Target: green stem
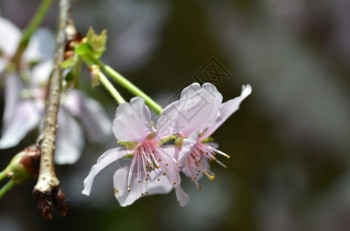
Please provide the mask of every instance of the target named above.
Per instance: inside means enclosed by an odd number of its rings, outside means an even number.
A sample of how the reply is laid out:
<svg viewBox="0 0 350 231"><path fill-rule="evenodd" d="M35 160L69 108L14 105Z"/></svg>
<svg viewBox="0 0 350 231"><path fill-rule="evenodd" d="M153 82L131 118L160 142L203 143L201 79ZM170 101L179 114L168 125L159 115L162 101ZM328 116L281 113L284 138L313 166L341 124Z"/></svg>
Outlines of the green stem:
<svg viewBox="0 0 350 231"><path fill-rule="evenodd" d="M0 181L7 177L6 172L5 174L5 170L3 171L1 171L0 174Z"/></svg>
<svg viewBox="0 0 350 231"><path fill-rule="evenodd" d="M11 181L7 181L9 182L3 186L0 190L0 200L15 184L16 183L12 180L9 180Z"/></svg>
<svg viewBox="0 0 350 231"><path fill-rule="evenodd" d="M158 145L160 146L167 142L171 140L176 140L177 137L175 135L171 135L169 136L164 138L159 141Z"/></svg>
<svg viewBox="0 0 350 231"><path fill-rule="evenodd" d="M110 82L105 75L101 72L100 71L99 76L100 81L103 85L115 99L119 104L125 103L125 101L118 91L115 88Z"/></svg>
<svg viewBox="0 0 350 231"><path fill-rule="evenodd" d="M31 37L39 26L44 18L53 0L43 0L35 14L27 26L22 35L22 37L16 52L12 59L14 63L18 65L20 62L21 57L28 44Z"/></svg>
<svg viewBox="0 0 350 231"><path fill-rule="evenodd" d="M90 54L86 54L85 58L87 58L92 62L100 66L100 68L117 82L133 94L137 96L139 96L145 99L146 104L158 114L161 114L163 108L141 90L124 77L117 72L112 68L101 61L97 59Z"/></svg>

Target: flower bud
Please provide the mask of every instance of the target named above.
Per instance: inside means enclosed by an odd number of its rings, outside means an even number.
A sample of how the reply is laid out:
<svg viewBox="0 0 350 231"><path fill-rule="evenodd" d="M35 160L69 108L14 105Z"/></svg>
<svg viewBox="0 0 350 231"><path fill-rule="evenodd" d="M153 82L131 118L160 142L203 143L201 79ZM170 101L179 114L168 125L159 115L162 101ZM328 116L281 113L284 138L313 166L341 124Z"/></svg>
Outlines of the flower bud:
<svg viewBox="0 0 350 231"><path fill-rule="evenodd" d="M40 162L40 152L37 146L33 145L31 146L26 148L14 156L5 170L5 174L10 178L16 183L21 183L28 179L29 178L36 178L38 175L39 168Z"/></svg>

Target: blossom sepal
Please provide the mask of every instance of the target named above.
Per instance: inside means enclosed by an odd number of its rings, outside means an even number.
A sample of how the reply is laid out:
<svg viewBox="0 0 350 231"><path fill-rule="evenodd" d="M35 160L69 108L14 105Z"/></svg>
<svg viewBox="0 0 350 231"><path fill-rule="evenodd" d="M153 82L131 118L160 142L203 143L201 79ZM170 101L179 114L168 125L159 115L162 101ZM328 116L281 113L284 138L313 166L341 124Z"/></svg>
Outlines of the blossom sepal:
<svg viewBox="0 0 350 231"><path fill-rule="evenodd" d="M19 184L24 182L25 181L30 178L35 178L38 176L40 160L40 152L37 146L33 145L27 148L26 148L14 156L4 171L7 177L12 179L15 183Z"/></svg>

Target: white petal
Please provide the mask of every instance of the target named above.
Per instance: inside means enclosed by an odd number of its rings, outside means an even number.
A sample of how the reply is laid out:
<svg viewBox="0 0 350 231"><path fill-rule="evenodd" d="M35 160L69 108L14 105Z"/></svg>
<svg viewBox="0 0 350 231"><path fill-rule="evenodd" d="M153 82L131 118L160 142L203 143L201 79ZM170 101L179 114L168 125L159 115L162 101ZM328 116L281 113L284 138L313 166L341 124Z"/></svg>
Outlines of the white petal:
<svg viewBox="0 0 350 231"><path fill-rule="evenodd" d="M22 87L21 85L22 85L19 79L20 77L15 74L9 74L5 76L5 90L4 88L5 94L5 105L3 119L3 127L6 127L10 121L13 117L15 113L16 108L18 105L20 91Z"/></svg>
<svg viewBox="0 0 350 231"><path fill-rule="evenodd" d="M1 40L0 38L0 48L2 52L7 58L11 58L14 54L16 50L19 43L21 37L21 33L19 29L11 22L8 20L4 18L0 17L0 34L2 38Z"/></svg>
<svg viewBox="0 0 350 231"><path fill-rule="evenodd" d="M108 117L102 106L98 102L93 99L86 96L82 93L73 89L72 91L67 92L66 96L63 103L64 107L70 110L70 112L81 119L88 136L90 140L97 142L101 142L106 140L112 133L112 128L111 130L112 125L111 121Z"/></svg>
<svg viewBox="0 0 350 231"><path fill-rule="evenodd" d="M212 102L212 107L210 113L209 115L208 113L208 119L209 120L205 121L205 125L201 128L207 128L208 124L210 124L214 121L216 121L220 108L220 107L222 103L222 99L223 99L222 95L213 84L208 83L204 83L202 87L205 92L205 96L203 97L210 99Z"/></svg>
<svg viewBox="0 0 350 231"><path fill-rule="evenodd" d="M158 171L159 172L153 171L149 172L149 176L147 181L145 180L141 181L141 183L138 182L138 172L133 172L130 177L131 177L130 188L130 193L128 190L128 180L131 163L131 161L129 161L116 171L113 177L114 194L120 205L124 207L132 204L138 199L143 196L157 194L163 194L168 193L172 190L173 186L163 175L162 177L162 172ZM157 180L160 179L160 181Z"/></svg>
<svg viewBox="0 0 350 231"><path fill-rule="evenodd" d="M18 104L13 117L5 127L5 130L2 131L2 136L0 140L0 148L9 148L14 146L18 144L28 132L36 126L37 126L40 120L41 114L42 116L42 111L36 107L33 101L29 100L25 100Z"/></svg>
<svg viewBox="0 0 350 231"><path fill-rule="evenodd" d="M92 166L92 167L88 175L84 180L84 188L82 192L84 194L88 196L90 195L91 188L95 177L101 170L113 162L126 155L129 151L118 147L117 148L111 149L102 154L98 159L96 164Z"/></svg>
<svg viewBox="0 0 350 231"><path fill-rule="evenodd" d="M149 108L145 104L143 99L139 97L136 97L131 100L130 104L126 103L121 104L117 109L115 118L113 122L113 132L115 136L118 140L127 141L140 141L144 139L148 134L152 132L151 118L151 114Z"/></svg>
<svg viewBox="0 0 350 231"><path fill-rule="evenodd" d="M53 62L50 58L49 60L47 60L38 64L33 68L31 76L31 83L33 87L38 87L47 86L48 84L49 78L51 73L53 69Z"/></svg>
<svg viewBox="0 0 350 231"><path fill-rule="evenodd" d="M222 96L220 92L219 93L217 89L213 84L209 83L204 83L202 87L202 89L203 89L207 92L211 94L213 98L222 98Z"/></svg>
<svg viewBox="0 0 350 231"><path fill-rule="evenodd" d="M84 146L84 137L81 129L78 123L68 112L61 108L58 114L58 122L59 128L58 126L57 134L55 158L55 162L58 164L72 164L76 162L80 158L82 150Z"/></svg>
<svg viewBox="0 0 350 231"><path fill-rule="evenodd" d="M196 82L186 87L182 90L180 98L184 98L194 94L198 91L201 90L201 87L199 83Z"/></svg>
<svg viewBox="0 0 350 231"><path fill-rule="evenodd" d="M30 40L27 48L23 54L23 60L26 64L27 63L34 61L39 61L43 60L52 59L53 57L55 45L55 39L53 34L50 30L43 28L39 28L34 34Z"/></svg>
<svg viewBox="0 0 350 231"><path fill-rule="evenodd" d="M164 153L161 155L162 163L166 163L167 166L165 167L166 175L168 179L173 185L174 186L177 199L182 207L188 204L190 200L189 196L184 192L180 185L181 185L181 180L180 176L179 169L173 157L175 153L176 149L173 145L168 145L159 149L159 150Z"/></svg>
<svg viewBox="0 0 350 231"><path fill-rule="evenodd" d="M183 135L188 136L196 130L205 129L210 121L215 119L222 101L222 95L219 93L214 85L207 83L200 87L199 83L194 83L183 90L181 96L180 100L174 102L165 108L163 112L160 116L157 122L157 127L158 133L161 138L172 134L179 133Z"/></svg>
<svg viewBox="0 0 350 231"><path fill-rule="evenodd" d="M212 122L212 123L209 127L206 133L207 134L202 137L207 137L211 135L219 126L226 121L228 117L238 110L241 103L245 98L251 94L252 90L251 86L249 85L243 85L241 95L235 98L228 101L221 105L219 114L217 120Z"/></svg>
<svg viewBox="0 0 350 231"><path fill-rule="evenodd" d="M143 196L147 195L160 194L164 194L168 193L172 190L173 186L168 180L168 179L162 176L162 172L151 171L149 174L148 180L143 180L140 184L138 181L138 176L137 172L131 174L130 193L128 190L128 180L131 161L129 161L116 171L113 177L114 187L114 193L116 198L122 207L127 206L132 204L138 199ZM160 179L160 181L157 180Z"/></svg>
<svg viewBox="0 0 350 231"><path fill-rule="evenodd" d="M203 123L202 119L207 120L206 115L210 109L211 106L209 101L203 99L204 91L200 90L191 95L176 101L167 106L159 117L156 126L157 130L157 134L159 138L163 138L167 136L175 134L180 133L184 135L188 135L199 127ZM205 115L205 117L201 117L201 115Z"/></svg>
<svg viewBox="0 0 350 231"><path fill-rule="evenodd" d="M168 193L175 186L177 198L181 206L185 206L189 201L189 196L184 192L180 186L181 181L178 169L172 156L176 149L172 146L167 146L156 150L159 152L161 160L159 163L162 165L159 169L149 172L148 180L145 180L145 172L143 167L139 168L137 167L138 163L134 163L135 159L127 163L117 170L114 176L114 183L115 195L121 206L128 206L141 197L147 195ZM130 191L128 191L128 177L130 177ZM166 172L164 173L161 169L162 169ZM131 167L133 168L130 172Z"/></svg>
<svg viewBox="0 0 350 231"><path fill-rule="evenodd" d="M192 152L194 148L198 141L199 131L195 131L197 132L193 132L189 137L185 138L184 137L183 144L181 150L179 154L178 160L179 166L183 166L187 158Z"/></svg>
<svg viewBox="0 0 350 231"><path fill-rule="evenodd" d="M190 199L189 195L179 186L176 186L175 189L177 199L179 202L181 207L183 207L187 205L189 203Z"/></svg>

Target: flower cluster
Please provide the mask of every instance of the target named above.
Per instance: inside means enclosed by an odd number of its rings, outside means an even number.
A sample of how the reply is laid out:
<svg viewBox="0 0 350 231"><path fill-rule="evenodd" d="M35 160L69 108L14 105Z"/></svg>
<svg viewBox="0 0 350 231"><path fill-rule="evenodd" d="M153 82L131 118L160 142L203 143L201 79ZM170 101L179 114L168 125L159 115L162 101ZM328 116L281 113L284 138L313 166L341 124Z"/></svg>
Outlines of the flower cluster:
<svg viewBox="0 0 350 231"><path fill-rule="evenodd" d="M53 68L54 44L54 37L50 31L46 29L38 29L31 39L17 66L11 69L11 60L15 54L17 48L21 37L21 31L13 24L9 21L0 17L0 32L5 39L0 39L0 73L5 83L5 106L2 124L0 143L0 148L3 149L16 146L31 130L42 125L42 121L45 111L45 104L50 74ZM57 134L55 162L59 164L71 164L77 161L84 146L83 132L75 117L79 117L86 130L90 140L100 142L107 138L111 133L110 129L111 123L105 112L99 103L79 91L75 89L67 89L62 96L61 103L61 107L58 114L58 124L59 128ZM95 118L99 118L98 122Z"/></svg>
<svg viewBox="0 0 350 231"><path fill-rule="evenodd" d="M138 97L133 98L130 102L121 104L117 109L115 118L113 122L113 131L119 145L115 148L107 151L99 158L84 181L83 194L89 195L95 176L108 165L118 160L119 166L113 177L114 193L121 206L128 206L141 197L147 195L169 193L174 187L180 206L185 206L189 201L189 197L180 186L181 181L180 172L191 178L199 189L198 179L204 174L211 180L215 178L209 167L209 161L213 160L224 166L216 157L216 153L228 157L228 155L218 150L216 144L211 142L210 136L228 117L238 110L240 103L252 92L251 85L243 85L241 95L222 104L222 96L212 84L206 83L201 86L197 83L193 83L182 91L180 99L167 106L160 115L156 122L152 122L151 114L143 99Z"/></svg>

